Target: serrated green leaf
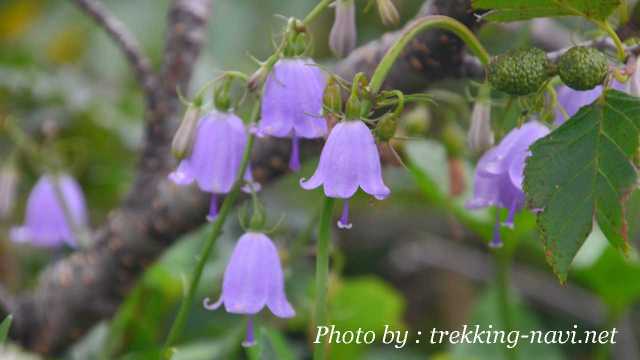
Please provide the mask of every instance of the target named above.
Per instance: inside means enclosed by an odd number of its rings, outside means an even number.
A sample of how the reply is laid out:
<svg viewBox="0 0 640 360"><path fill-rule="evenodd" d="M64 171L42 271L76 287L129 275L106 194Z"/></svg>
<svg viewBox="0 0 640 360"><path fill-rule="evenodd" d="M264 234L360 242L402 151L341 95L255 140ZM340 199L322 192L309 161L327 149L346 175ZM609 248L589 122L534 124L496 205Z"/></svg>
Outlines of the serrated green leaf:
<svg viewBox="0 0 640 360"><path fill-rule="evenodd" d="M594 20L604 21L620 4L620 0L473 0L472 5L475 10L490 10L484 18L491 21L506 22L524 20L540 17L567 16L582 16Z"/></svg>
<svg viewBox="0 0 640 360"><path fill-rule="evenodd" d="M12 321L12 316L11 314L7 316L6 316L4 320L0 324L0 344L4 344L8 335L9 331Z"/></svg>
<svg viewBox="0 0 640 360"><path fill-rule="evenodd" d="M579 112L557 129L531 146L532 155L528 158L525 170L524 188L530 208L543 209L538 215L538 225L541 231L547 259L561 281L565 282L571 262L591 231L595 219L608 240L614 247L626 251L628 246L623 204L625 198L636 184L637 171L632 161L639 144L640 129L640 99L615 90L607 90L601 98L590 105L582 108Z"/></svg>

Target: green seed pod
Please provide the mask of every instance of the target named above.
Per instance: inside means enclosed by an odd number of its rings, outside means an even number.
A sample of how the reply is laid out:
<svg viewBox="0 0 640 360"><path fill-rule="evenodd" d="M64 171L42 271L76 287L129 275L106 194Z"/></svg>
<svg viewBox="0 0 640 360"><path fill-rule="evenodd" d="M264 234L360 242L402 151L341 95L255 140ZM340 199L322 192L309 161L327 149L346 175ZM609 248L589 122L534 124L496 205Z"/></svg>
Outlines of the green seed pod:
<svg viewBox="0 0 640 360"><path fill-rule="evenodd" d="M589 90L603 83L608 71L608 62L606 56L598 50L588 47L577 46L570 49L561 56L558 63L558 72L560 77L565 84L575 90Z"/></svg>
<svg viewBox="0 0 640 360"><path fill-rule="evenodd" d="M497 56L493 58L487 70L488 80L492 87L511 95L522 96L531 94L539 90L542 86L553 74L553 67L547 58L545 52L537 48L513 50Z"/></svg>

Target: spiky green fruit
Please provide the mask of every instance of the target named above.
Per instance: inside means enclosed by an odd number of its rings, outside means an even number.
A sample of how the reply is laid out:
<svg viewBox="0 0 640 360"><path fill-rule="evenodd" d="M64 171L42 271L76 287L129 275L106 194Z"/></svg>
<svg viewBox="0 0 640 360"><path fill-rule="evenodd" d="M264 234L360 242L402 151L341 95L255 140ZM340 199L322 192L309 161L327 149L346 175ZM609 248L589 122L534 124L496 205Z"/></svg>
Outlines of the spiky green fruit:
<svg viewBox="0 0 640 360"><path fill-rule="evenodd" d="M565 84L575 90L588 90L592 89L603 82L608 70L608 64L606 56L601 52L593 48L587 47L577 46L570 49L561 56L558 62L558 72L560 77Z"/></svg>
<svg viewBox="0 0 640 360"><path fill-rule="evenodd" d="M537 91L549 78L553 72L553 66L548 60L545 52L537 48L512 50L493 58L487 70L488 79L493 88L504 92L511 95L519 96L528 95Z"/></svg>

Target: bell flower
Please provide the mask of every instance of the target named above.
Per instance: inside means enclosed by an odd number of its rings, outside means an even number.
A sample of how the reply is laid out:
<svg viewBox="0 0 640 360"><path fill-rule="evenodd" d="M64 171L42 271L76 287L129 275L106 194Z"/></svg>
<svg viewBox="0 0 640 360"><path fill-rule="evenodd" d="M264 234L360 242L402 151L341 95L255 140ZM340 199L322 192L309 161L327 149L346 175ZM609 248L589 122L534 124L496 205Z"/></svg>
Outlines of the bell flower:
<svg viewBox="0 0 640 360"><path fill-rule="evenodd" d="M71 176L64 174L58 175L46 174L41 177L32 190L28 198L24 225L12 229L10 235L11 239L16 242L30 242L33 246L48 247L55 247L66 243L75 248L77 240L73 231L87 226L88 216L84 195L79 185Z"/></svg>
<svg viewBox="0 0 640 360"><path fill-rule="evenodd" d="M351 228L348 218L348 199L352 197L359 187L365 192L380 200L384 199L390 194L390 190L383 182L379 152L372 134L368 127L361 120L347 120L339 123L333 128L322 150L318 166L312 177L307 180L301 178L300 185L308 191L323 185L325 195L328 197L345 199L342 215L337 225L341 228Z"/></svg>
<svg viewBox="0 0 640 360"><path fill-rule="evenodd" d="M240 314L249 316L245 346L251 346L254 342L254 336L252 317L266 307L276 316L282 318L289 318L295 316L295 312L286 296L284 284L284 277L277 249L271 240L264 233L256 232L247 232L238 240L224 273L223 279L222 290L219 300L214 303L208 298L204 298L204 307L209 310L214 310L223 305L227 313Z"/></svg>
<svg viewBox="0 0 640 360"><path fill-rule="evenodd" d="M209 212L207 219L212 222L218 214L218 197L231 191L240 166L247 141L247 136L244 125L241 119L231 112L222 112L214 110L200 119L190 155L182 160L176 170L168 176L176 185L189 185L195 181L202 191L212 193ZM258 185L253 183L250 170L248 168L243 178L257 190Z"/></svg>
<svg viewBox="0 0 640 360"><path fill-rule="evenodd" d="M526 158L530 155L529 146L538 139L547 135L550 131L546 126L537 121L529 121L520 127L514 129L507 134L498 145L486 152L480 159L476 167L474 179L474 191L473 198L465 204L468 209L475 209L493 206L500 208L505 208L509 210L508 216L503 225L513 227L515 213L524 207L525 201L525 195L522 189L523 174ZM502 243L499 233L500 225L499 219L496 219L496 225L493 239L489 245L493 247L501 247Z"/></svg>
<svg viewBox="0 0 640 360"><path fill-rule="evenodd" d="M283 58L276 63L267 78L264 87L261 110L261 118L255 130L258 136L271 135L269 136L292 138L292 149L289 167L296 172L300 168L299 153L299 138L312 139L322 137L327 133L327 127L326 122L322 115L323 109L323 93L326 83L325 75L315 64L312 59L292 58Z"/></svg>
<svg viewBox="0 0 640 360"><path fill-rule="evenodd" d="M330 33L329 44L331 50L337 57L345 57L355 48L357 40L355 1L353 0L338 0L334 3L335 9L335 19Z"/></svg>

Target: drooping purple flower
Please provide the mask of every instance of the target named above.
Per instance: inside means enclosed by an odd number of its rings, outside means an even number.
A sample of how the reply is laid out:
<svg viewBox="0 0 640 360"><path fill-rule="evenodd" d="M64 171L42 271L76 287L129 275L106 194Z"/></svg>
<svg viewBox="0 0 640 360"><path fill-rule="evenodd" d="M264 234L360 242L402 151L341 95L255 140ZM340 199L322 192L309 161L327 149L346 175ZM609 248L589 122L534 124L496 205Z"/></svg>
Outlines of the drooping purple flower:
<svg viewBox="0 0 640 360"><path fill-rule="evenodd" d="M245 127L240 118L229 112L212 111L200 119L191 154L181 161L177 169L169 175L170 179L178 185L189 185L195 181L201 190L212 194L209 214L207 218L210 222L217 216L218 206L218 195L230 192L237 176L247 139ZM247 169L244 177L247 182L252 183L251 171ZM258 186L253 184L255 190Z"/></svg>
<svg viewBox="0 0 640 360"><path fill-rule="evenodd" d="M239 239L233 251L225 271L223 279L222 291L219 300L212 304L209 298L204 298L204 307L209 310L215 310L224 304L225 310L230 313L246 315L250 316L247 327L247 338L244 345L251 345L253 341L253 324L251 317L259 312L266 306L275 315L282 318L289 318L295 316L295 311L287 299L284 286L284 277L277 249L271 240L265 234L257 232L247 232Z"/></svg>
<svg viewBox="0 0 640 360"><path fill-rule="evenodd" d="M57 175L48 174L41 177L32 190L27 201L25 221L23 226L12 228L10 236L12 240L18 242L29 242L33 245L44 247L54 247L66 243L71 246L76 246L77 240L74 233L74 229L80 229L87 226L88 217L84 195L78 183L70 176L65 174ZM71 219L67 219L66 210Z"/></svg>
<svg viewBox="0 0 640 360"><path fill-rule="evenodd" d="M323 92L326 85L326 78L324 74L311 59L285 58L279 60L274 66L265 83L261 111L261 118L257 127L257 134L292 138L292 153L289 165L292 170L297 171L300 166L298 154L298 138L312 139L324 136L327 131L326 120L322 117L323 103Z"/></svg>
<svg viewBox="0 0 640 360"><path fill-rule="evenodd" d="M476 167L474 182L474 196L465 206L470 209L476 209L492 206L509 209L509 214L503 225L512 227L515 213L524 207L525 195L522 188L524 166L526 158L530 155L529 146L538 139L548 134L549 130L546 126L537 121L529 121L520 127L514 129L505 136L499 144L488 151L482 156ZM499 235L499 219L496 219L496 230L490 246L497 247L502 245Z"/></svg>
<svg viewBox="0 0 640 360"><path fill-rule="evenodd" d="M324 185L324 192L327 197L346 199L343 211L343 215L338 223L339 228L350 228L351 225L348 220L348 199L352 197L359 187L365 192L380 200L384 199L390 194L390 190L383 181L379 153L373 136L367 126L361 120L347 120L339 123L333 128L322 150L318 166L312 177L307 180L301 179L300 184L304 189L309 190Z"/></svg>
<svg viewBox="0 0 640 360"><path fill-rule="evenodd" d="M560 85L557 90L557 98L559 107L556 107L554 125L560 125L568 119L562 111L561 108L565 111L567 116L571 117L577 113L579 109L592 103L602 94L603 86L600 85L590 90L580 91L572 89L565 85ZM614 80L611 85L612 88L621 91L630 92L626 85Z"/></svg>
<svg viewBox="0 0 640 360"><path fill-rule="evenodd" d="M333 25L330 32L329 43L331 51L338 57L344 57L350 53L356 46L357 38L355 11L355 0L338 0L334 3L335 11L335 17Z"/></svg>

